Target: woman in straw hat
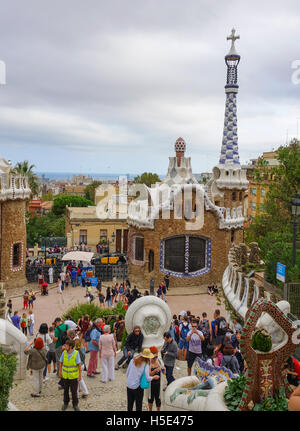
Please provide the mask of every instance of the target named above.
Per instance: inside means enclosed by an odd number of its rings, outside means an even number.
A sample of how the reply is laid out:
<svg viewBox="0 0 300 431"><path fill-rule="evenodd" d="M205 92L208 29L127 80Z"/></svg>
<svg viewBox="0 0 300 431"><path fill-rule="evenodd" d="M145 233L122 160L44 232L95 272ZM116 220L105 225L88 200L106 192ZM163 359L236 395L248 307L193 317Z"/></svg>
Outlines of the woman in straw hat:
<svg viewBox="0 0 300 431"><path fill-rule="evenodd" d="M144 391L140 385L144 371L147 381L150 382L153 380L159 379L158 375L151 377L149 373L149 365L150 361L154 356L148 348L145 348L142 353L136 356L131 360L127 370L127 396L128 412L133 410L134 402L136 405L136 411L142 411L142 406Z"/></svg>

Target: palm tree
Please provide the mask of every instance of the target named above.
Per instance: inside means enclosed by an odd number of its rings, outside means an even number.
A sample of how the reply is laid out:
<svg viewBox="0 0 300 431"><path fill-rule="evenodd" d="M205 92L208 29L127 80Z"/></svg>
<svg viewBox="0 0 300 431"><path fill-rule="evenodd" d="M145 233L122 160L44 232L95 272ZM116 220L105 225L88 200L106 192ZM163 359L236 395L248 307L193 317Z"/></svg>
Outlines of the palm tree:
<svg viewBox="0 0 300 431"><path fill-rule="evenodd" d="M29 163L27 160L23 162L18 162L15 166L12 171L12 173L16 175L27 176L29 185L30 188L33 196L38 194L39 192L40 187L38 182L38 178L33 171L34 166L36 165L29 165Z"/></svg>

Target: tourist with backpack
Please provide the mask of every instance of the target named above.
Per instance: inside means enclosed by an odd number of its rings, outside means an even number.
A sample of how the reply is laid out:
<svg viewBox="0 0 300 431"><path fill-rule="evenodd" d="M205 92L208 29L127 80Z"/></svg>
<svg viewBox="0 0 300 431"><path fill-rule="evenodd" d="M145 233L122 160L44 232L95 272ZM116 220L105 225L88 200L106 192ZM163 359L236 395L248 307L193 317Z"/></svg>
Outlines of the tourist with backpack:
<svg viewBox="0 0 300 431"><path fill-rule="evenodd" d="M118 293L119 293L118 283L117 283L113 286L112 287L112 305L117 302Z"/></svg>
<svg viewBox="0 0 300 431"><path fill-rule="evenodd" d="M202 314L202 319L199 324L199 330L203 333L204 339L204 340L202 343L202 352L205 357L207 353L206 351L207 345L212 342L212 328L210 322L207 318L207 314L208 313L204 312Z"/></svg>
<svg viewBox="0 0 300 431"><path fill-rule="evenodd" d="M161 284L157 290L156 295L156 296L161 299L162 293L162 289Z"/></svg>
<svg viewBox="0 0 300 431"><path fill-rule="evenodd" d="M181 324L179 327L179 334L180 332L179 339L179 345L178 360L186 360L187 352L188 352L189 344L187 340L187 336L191 328L190 329L189 321L187 315L185 315Z"/></svg>
<svg viewBox="0 0 300 431"><path fill-rule="evenodd" d="M214 311L215 326L216 348L215 346L216 351L220 350L221 347L224 341L225 335L228 330L228 326L225 318L221 316L219 308Z"/></svg>
<svg viewBox="0 0 300 431"><path fill-rule="evenodd" d="M225 367L232 371L235 374L239 374L240 370L240 366L238 360L235 355L235 351L234 347L230 344L226 344L223 348L223 355L221 363L221 366Z"/></svg>
<svg viewBox="0 0 300 431"><path fill-rule="evenodd" d="M125 321L122 315L119 315L118 319L117 320L113 325L114 337L117 348L118 346L118 342L120 346L122 341L124 331L125 329Z"/></svg>
<svg viewBox="0 0 300 431"><path fill-rule="evenodd" d="M133 358L129 365L126 373L127 377L127 383L126 381L127 391L127 411L133 411L134 403L137 411L142 411L143 398L144 394L144 389L149 388L151 380L159 380L159 375L150 376L149 371L150 371L149 367L150 361L154 356L148 348L145 348L141 353Z"/></svg>
<svg viewBox="0 0 300 431"><path fill-rule="evenodd" d="M191 331L188 332L186 340L187 340L189 344L187 358L187 366L188 376L191 376L191 369L194 362L197 357L201 358L202 354L202 343L205 339L203 334L198 328L198 323L196 319L193 319L191 323L192 327Z"/></svg>
<svg viewBox="0 0 300 431"><path fill-rule="evenodd" d="M54 320L55 328L53 340L55 343L55 345L56 363L59 364L62 352L62 347L65 343L68 337L67 335L68 325L65 324L60 317L58 317ZM57 367L57 376L59 371L59 367Z"/></svg>
<svg viewBox="0 0 300 431"><path fill-rule="evenodd" d="M84 315L78 320L77 325L80 329L80 339L83 344L84 344L86 352L88 351L88 343L85 339L85 335L88 329L90 328L91 324L90 320L89 315Z"/></svg>
<svg viewBox="0 0 300 431"><path fill-rule="evenodd" d="M97 370L98 363L99 341L101 334L101 325L103 324L103 320L99 318L97 318L94 322L91 328L92 329L88 329L85 335L85 339L87 342L89 337L89 343L88 348L90 353L90 357L89 362L87 373L87 377L95 377L96 374L101 374Z"/></svg>
<svg viewBox="0 0 300 431"><path fill-rule="evenodd" d="M162 294L162 298L166 303L167 301L166 296L167 290L166 285L164 282L161 284Z"/></svg>

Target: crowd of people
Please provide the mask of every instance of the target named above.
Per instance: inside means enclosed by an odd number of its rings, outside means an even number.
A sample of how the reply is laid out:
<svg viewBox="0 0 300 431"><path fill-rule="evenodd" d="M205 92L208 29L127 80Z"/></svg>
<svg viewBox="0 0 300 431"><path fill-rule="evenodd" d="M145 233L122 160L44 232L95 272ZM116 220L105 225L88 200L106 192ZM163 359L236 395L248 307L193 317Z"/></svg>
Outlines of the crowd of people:
<svg viewBox="0 0 300 431"><path fill-rule="evenodd" d="M35 337L26 345L25 354L29 357L27 366L31 371L33 378L33 388L32 397L40 397L44 383L48 379L47 374L56 372L58 379L58 389L64 392L62 410L66 410L70 402L70 391L74 410L79 411L79 392L83 398L88 397L89 393L85 380L94 379L100 374L101 383L108 383L115 379L115 374L121 367L126 369L127 409L132 412L134 405L137 411L142 410L145 389L147 389L148 410L152 411L154 403L158 411L161 407L161 386L165 375L166 385L163 390L174 381L174 368L177 360L185 362L187 367L187 376L191 375L194 362L198 358L213 366L225 367L235 374L244 374L247 370L247 364L241 353L240 342L243 329L242 323L236 318L229 324L218 309L214 310L213 319L209 320L205 311L201 315L194 315L189 311L182 310L178 315L173 315L169 330L163 334L164 342L162 349L152 345L149 349L143 349L143 335L141 327L135 326L126 339L121 356L117 361L116 357L120 349L125 327L124 317L119 316L112 327L102 318L97 318L93 322L87 314L75 321L69 316L63 321L58 317L49 325L42 322L37 333L34 329L34 303L36 294L32 289L23 291L23 311L19 316L18 311L12 312L12 301L8 300L7 307L13 324L26 335ZM70 285L84 287L87 301L91 303L98 295L100 307L111 307L122 301L126 309L137 299L143 296L136 286L132 288L129 279L120 283L113 279L113 284L104 290L100 278L94 292L84 269L79 266L68 264L59 276L58 294ZM296 388L300 380L300 363L294 358L290 357L284 367L289 383ZM165 301L169 285L168 273L157 289L156 295ZM210 288L216 293L217 286L213 284ZM42 294L44 281L39 284ZM100 360L102 372L97 370ZM147 290L143 295L150 295Z"/></svg>

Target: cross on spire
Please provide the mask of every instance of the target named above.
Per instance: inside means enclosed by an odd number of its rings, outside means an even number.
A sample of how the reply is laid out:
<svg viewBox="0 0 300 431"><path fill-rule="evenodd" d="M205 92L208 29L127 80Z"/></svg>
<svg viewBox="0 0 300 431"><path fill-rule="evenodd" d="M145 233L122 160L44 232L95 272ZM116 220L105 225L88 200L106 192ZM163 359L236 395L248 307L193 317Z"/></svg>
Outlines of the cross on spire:
<svg viewBox="0 0 300 431"><path fill-rule="evenodd" d="M233 51L235 47L234 48L234 44L235 40L240 39L240 36L239 35L235 36L236 30L233 28L230 35L228 37L227 35L227 40L232 40L231 50L229 51Z"/></svg>

